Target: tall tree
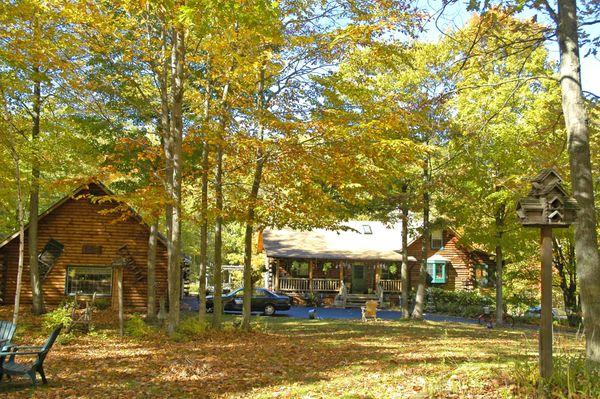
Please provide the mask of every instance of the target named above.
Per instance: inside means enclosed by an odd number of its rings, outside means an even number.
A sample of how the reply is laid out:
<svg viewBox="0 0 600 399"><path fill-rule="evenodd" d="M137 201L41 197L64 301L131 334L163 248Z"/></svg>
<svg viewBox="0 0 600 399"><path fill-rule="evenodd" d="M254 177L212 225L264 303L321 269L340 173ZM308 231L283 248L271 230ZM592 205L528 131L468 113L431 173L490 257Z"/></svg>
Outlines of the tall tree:
<svg viewBox="0 0 600 399"><path fill-rule="evenodd" d="M40 199L40 186L41 164L40 159L44 158L45 164L50 166L53 156L45 153L45 146L55 140L55 134L62 129L59 124L65 123L65 110L69 109L68 89L73 86L74 72L79 67L74 57L79 51L77 38L73 31L69 16L75 6L71 4L65 5L58 1L33 2L10 2L0 5L0 33L2 45L0 52L0 75L2 75L2 94L8 102L6 111L12 114L28 120L30 150L28 156L20 159L31 171L29 190L28 264L34 314L41 314L44 310L44 305L41 278L38 265L38 218Z"/></svg>
<svg viewBox="0 0 600 399"><path fill-rule="evenodd" d="M574 195L579 205L575 227L575 250L577 261L577 272L580 282L581 303L586 337L586 348L587 358L600 364L600 256L598 248L597 224L594 200L594 191L590 152L589 130L581 82L581 66L579 52L578 9L576 0L558 0L558 12L549 11L557 25L557 29L560 53L560 79L562 98L562 108L568 135L568 147L570 158L571 183ZM600 14L598 7L591 1L591 7L595 7L596 15ZM553 10L546 1L549 10Z"/></svg>
<svg viewBox="0 0 600 399"><path fill-rule="evenodd" d="M547 58L547 52L541 45L545 28L530 21L519 21L508 11L496 10L480 16L474 16L464 28L450 35L449 58L461 60L454 64L453 73L454 88L451 92L451 106L456 109L455 132L449 146L448 161L443 163L445 172L439 186L445 191L437 206L463 229L462 242L480 244L495 254L496 320L501 323L504 310L503 289L503 271L507 256L515 261L522 257L517 244L526 242L521 236L529 234L518 227L514 205L519 197L525 195L523 182L539 172L540 165L562 168L560 117L557 100L558 88L552 81L552 65ZM514 44L511 49L506 49L506 41ZM472 222L475 217L480 221L476 226Z"/></svg>
<svg viewBox="0 0 600 399"><path fill-rule="evenodd" d="M422 213L421 244L421 261L419 265L419 274L417 287L416 291L414 308L411 317L415 319L423 319L424 309L426 297L427 269L427 263L428 255L430 230L429 226L430 222L430 197L431 177L430 160L427 156L423 169Z"/></svg>
<svg viewBox="0 0 600 399"><path fill-rule="evenodd" d="M182 171L183 167L182 148L184 123L183 122L183 109L185 72L185 29L181 21L176 21L172 29L172 82L171 86L172 94L171 114L172 120L171 126L172 158L173 176L170 197L172 204L172 212L170 237L171 245L171 251L169 255L168 275L169 289L169 316L168 331L172 334L179 323L180 314L182 245L181 241L182 205ZM178 13L182 11L177 7L175 18L179 18ZM179 8L184 4L178 4Z"/></svg>
<svg viewBox="0 0 600 399"><path fill-rule="evenodd" d="M597 221L595 211L592 170L590 158L589 131L581 82L580 41L579 33L580 28L597 24L600 11L595 0L583 0L579 2L572 0L558 0L554 3L548 0L529 2L510 0L501 0L497 2L469 1L468 10L480 10L482 14L497 12L496 4L516 12L527 9L540 15L539 20L548 19L553 23L554 29L544 30L544 37L526 38L504 47L511 49L515 47L536 46L544 40L553 40L557 37L560 56L560 68L559 73L562 101L562 109L568 136L568 145L571 182L573 193L580 206L575 231L575 244L578 274L581 287L581 298L586 336L586 350L587 358L595 362L600 362L600 295L597 294L600 288L600 255L598 249ZM600 37L592 37L592 46L597 45ZM598 51L593 47L592 52Z"/></svg>

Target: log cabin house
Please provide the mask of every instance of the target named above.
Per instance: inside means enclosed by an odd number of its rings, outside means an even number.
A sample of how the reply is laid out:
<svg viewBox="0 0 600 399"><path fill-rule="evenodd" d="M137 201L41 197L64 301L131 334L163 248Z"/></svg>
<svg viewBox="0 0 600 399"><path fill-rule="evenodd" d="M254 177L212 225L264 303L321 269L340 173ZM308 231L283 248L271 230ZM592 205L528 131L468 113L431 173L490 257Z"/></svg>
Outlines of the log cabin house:
<svg viewBox="0 0 600 399"><path fill-rule="evenodd" d="M286 230L264 230L258 242L267 257L267 271L265 275L265 285L271 289L294 296L305 297L310 293L317 293L330 301L345 292L349 300L356 299L358 303L370 298L388 302L397 302L403 288L400 275L402 259L401 236L401 223L389 227L379 222L352 221L343 224L344 228L337 231L318 229L308 231ZM435 228L427 239L427 252L428 285L450 290L470 290L477 286L485 286L489 283L488 266L492 265L489 255L481 251L472 249L458 243L458 234L451 228ZM411 228L409 232L408 243L410 285L407 289L415 288L418 282L423 237L414 232L419 229Z"/></svg>
<svg viewBox="0 0 600 399"><path fill-rule="evenodd" d="M116 279L115 267L123 267L123 300L125 308L144 309L147 304L147 262L150 228L132 208L114 200L98 200L112 193L101 183L90 183L79 188L53 205L39 216L38 233L38 257L45 304L53 306L76 294L91 295L95 293L97 298L104 298L110 301L112 307L117 308ZM3 304L14 304L18 263L19 236L18 232L0 243L0 296ZM157 245L156 268L156 297L167 297L167 248L164 238L159 235ZM22 279L21 304L31 303L31 292L27 234L26 230L24 267Z"/></svg>

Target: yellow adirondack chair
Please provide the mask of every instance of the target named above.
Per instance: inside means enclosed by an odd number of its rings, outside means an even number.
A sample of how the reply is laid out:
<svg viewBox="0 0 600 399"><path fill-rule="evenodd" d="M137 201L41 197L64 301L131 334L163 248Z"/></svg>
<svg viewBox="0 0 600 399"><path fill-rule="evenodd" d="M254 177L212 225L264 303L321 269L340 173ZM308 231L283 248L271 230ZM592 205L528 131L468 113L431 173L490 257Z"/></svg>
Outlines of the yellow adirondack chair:
<svg viewBox="0 0 600 399"><path fill-rule="evenodd" d="M369 320L369 319L373 320L377 320L377 308L378 302L373 300L368 300L370 301L366 301L365 306L361 307L362 315L362 321L365 322Z"/></svg>

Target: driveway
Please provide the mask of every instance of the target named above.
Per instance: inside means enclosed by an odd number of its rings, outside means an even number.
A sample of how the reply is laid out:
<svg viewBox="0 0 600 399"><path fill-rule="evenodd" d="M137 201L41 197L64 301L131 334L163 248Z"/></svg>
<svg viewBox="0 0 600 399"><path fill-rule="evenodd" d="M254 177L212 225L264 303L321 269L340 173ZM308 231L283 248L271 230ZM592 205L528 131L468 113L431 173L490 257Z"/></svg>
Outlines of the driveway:
<svg viewBox="0 0 600 399"><path fill-rule="evenodd" d="M275 317L288 317L302 319L309 319L309 310L316 309L316 317L320 319L338 319L361 320L361 310L358 308L319 308L294 306L288 311L277 311ZM449 322L477 324L477 320L468 318L435 314L425 314L423 319L432 321ZM382 310L377 312L378 318L385 320L397 320L401 318L401 312L390 310ZM194 297L186 297L183 302L185 307L189 310L198 311L198 300ZM235 314L241 312L225 312Z"/></svg>

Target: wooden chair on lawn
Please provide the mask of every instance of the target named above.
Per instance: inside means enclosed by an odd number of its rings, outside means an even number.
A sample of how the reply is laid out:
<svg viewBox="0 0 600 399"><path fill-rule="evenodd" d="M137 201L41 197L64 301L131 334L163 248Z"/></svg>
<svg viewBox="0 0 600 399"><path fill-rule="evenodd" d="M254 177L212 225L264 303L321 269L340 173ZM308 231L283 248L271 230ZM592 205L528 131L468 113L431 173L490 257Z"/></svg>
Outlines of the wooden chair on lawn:
<svg viewBox="0 0 600 399"><path fill-rule="evenodd" d="M10 322L6 321L0 321L0 349L6 345L10 344L16 330L16 325Z"/></svg>
<svg viewBox="0 0 600 399"><path fill-rule="evenodd" d="M43 367L44 360L52 347L62 328L62 324L55 328L43 346L22 346L10 345L4 348L0 354L0 381L6 373L9 378L12 376L22 376L26 375L30 377L34 386L37 386L36 374L39 373L45 385L47 382ZM15 357L20 357L23 356L37 357L33 362L21 363L15 362Z"/></svg>
<svg viewBox="0 0 600 399"><path fill-rule="evenodd" d="M362 315L362 321L367 322L365 321L372 320L377 320L377 308L378 302L373 300L368 300L370 301L366 301L365 306L361 307Z"/></svg>

